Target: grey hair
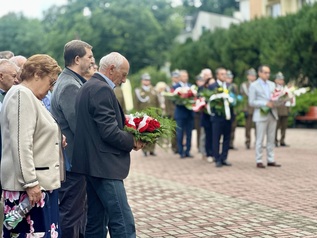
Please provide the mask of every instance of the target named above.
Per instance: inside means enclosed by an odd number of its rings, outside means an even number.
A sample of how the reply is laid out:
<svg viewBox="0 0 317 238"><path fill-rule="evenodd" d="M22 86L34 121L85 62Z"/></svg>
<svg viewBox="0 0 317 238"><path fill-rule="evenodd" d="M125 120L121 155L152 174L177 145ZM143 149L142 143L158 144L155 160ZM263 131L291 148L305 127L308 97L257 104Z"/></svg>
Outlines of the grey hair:
<svg viewBox="0 0 317 238"><path fill-rule="evenodd" d="M100 69L100 71L105 71L109 66L113 65L117 68L119 69L123 63L126 58L124 56L117 52L112 52L107 55L101 58L99 65Z"/></svg>
<svg viewBox="0 0 317 238"><path fill-rule="evenodd" d="M212 70L209 68L205 68L201 70L201 74L205 75L203 74L207 73L211 73L212 75Z"/></svg>
<svg viewBox="0 0 317 238"><path fill-rule="evenodd" d="M10 66L14 68L15 68L16 71L19 71L20 68L14 63L7 59L0 59L0 72L2 72L6 71L7 67L11 67Z"/></svg>
<svg viewBox="0 0 317 238"><path fill-rule="evenodd" d="M19 67L22 68L23 64L26 62L27 58L21 55L16 55L18 56L14 56L8 60L14 63Z"/></svg>
<svg viewBox="0 0 317 238"><path fill-rule="evenodd" d="M220 67L215 70L216 74L217 76L221 70L225 70L225 71L227 70L223 67Z"/></svg>

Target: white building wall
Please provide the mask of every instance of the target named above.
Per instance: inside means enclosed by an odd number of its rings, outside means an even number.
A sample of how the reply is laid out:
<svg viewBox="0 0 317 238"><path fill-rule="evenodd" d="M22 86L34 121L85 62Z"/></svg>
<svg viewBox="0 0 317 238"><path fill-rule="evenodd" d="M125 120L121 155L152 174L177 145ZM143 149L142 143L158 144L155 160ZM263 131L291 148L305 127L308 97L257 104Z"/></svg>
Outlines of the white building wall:
<svg viewBox="0 0 317 238"><path fill-rule="evenodd" d="M242 20L245 21L249 21L251 19L250 14L250 1L248 0L240 0L240 13L242 17Z"/></svg>

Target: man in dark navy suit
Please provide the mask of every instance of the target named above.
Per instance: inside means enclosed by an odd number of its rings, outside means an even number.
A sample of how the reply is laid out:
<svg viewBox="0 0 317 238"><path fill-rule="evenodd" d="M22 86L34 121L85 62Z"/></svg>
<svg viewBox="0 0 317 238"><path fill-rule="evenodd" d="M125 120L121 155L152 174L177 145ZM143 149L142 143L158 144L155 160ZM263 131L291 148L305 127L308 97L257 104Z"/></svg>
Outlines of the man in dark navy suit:
<svg viewBox="0 0 317 238"><path fill-rule="evenodd" d="M75 133L74 142L73 164L72 171L78 173L86 175L88 206L87 223L85 237L94 238L106 237L108 226L109 232L111 237L123 237L136 238L135 225L133 215L127 200L127 197L123 181L128 175L130 167L130 152L132 149L137 150L142 149L144 145L141 141L137 141L131 134L123 130L125 123L125 115L113 91L113 88L120 85L126 81L130 66L126 58L117 52L113 52L101 58L99 71L94 74L91 79L81 87L76 98L76 109L77 125Z"/></svg>
<svg viewBox="0 0 317 238"><path fill-rule="evenodd" d="M185 106L181 105L176 105L175 110L174 117L177 125L176 132L177 144L178 152L180 155L181 159L188 158L193 158L193 157L190 153L192 132L194 124L194 113L193 111L186 108ZM185 70L181 70L180 73L180 81L174 86L172 87L175 89L181 87L188 87L192 86L188 83L188 72ZM185 134L186 138L186 147L184 150L183 140Z"/></svg>
<svg viewBox="0 0 317 238"><path fill-rule="evenodd" d="M215 109L211 108L212 133L212 149L216 164L216 167L219 168L223 166L232 166L227 160L230 143L231 126L232 120L233 111L230 106L230 112L231 118L229 119L225 115L217 113ZM217 78L216 82L210 85L209 88L211 90L215 90L220 87L224 90L227 90L226 80L227 72L225 68L218 68L216 71L216 78ZM220 142L221 136L223 136L222 147L221 154L220 151Z"/></svg>

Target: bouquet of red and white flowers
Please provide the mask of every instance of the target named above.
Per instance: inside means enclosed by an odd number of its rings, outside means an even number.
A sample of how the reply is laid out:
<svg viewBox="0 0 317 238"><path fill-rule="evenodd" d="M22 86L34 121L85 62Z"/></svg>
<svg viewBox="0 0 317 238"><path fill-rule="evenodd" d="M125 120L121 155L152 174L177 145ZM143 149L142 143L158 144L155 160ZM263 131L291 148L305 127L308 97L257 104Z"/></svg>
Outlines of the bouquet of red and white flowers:
<svg viewBox="0 0 317 238"><path fill-rule="evenodd" d="M162 116L161 117L162 113L159 114L160 109L154 108L148 108L147 110L128 115L126 115L125 125L124 130L131 133L135 136L136 140L140 140L145 143L149 143L151 144L156 143L160 144L158 140L160 138L171 138L174 134L176 126L176 122L175 121Z"/></svg>
<svg viewBox="0 0 317 238"><path fill-rule="evenodd" d="M285 105L285 103L290 101L293 100L294 96L294 94L287 88L289 87L276 87L272 93L271 96L270 101L273 102L274 107ZM269 113L270 109L269 107L265 106L263 107L261 107L260 110L261 114L266 115Z"/></svg>
<svg viewBox="0 0 317 238"><path fill-rule="evenodd" d="M167 99L171 100L177 105L182 105L186 107L187 109L192 110L192 107L196 100L197 90L197 86L194 85L190 87L179 87L174 90L171 92L164 92L164 94L163 94Z"/></svg>

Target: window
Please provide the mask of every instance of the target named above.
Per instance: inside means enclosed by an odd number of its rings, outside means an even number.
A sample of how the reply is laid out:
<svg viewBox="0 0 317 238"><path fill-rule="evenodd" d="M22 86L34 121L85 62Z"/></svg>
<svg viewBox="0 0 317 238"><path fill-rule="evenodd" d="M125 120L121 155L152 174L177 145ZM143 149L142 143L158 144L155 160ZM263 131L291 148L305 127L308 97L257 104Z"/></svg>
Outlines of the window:
<svg viewBox="0 0 317 238"><path fill-rule="evenodd" d="M276 4L269 5L268 8L268 15L274 17L282 16L281 15L281 5L280 3L276 3Z"/></svg>

